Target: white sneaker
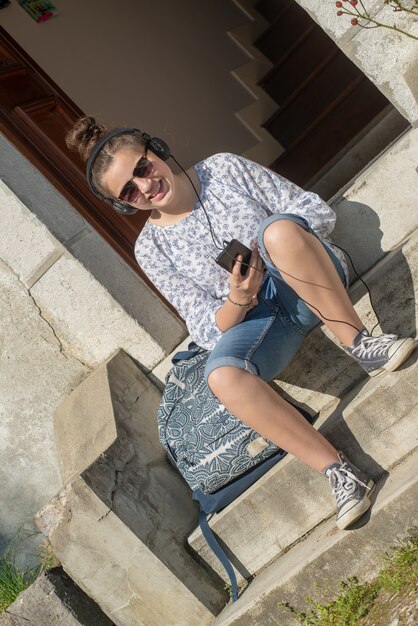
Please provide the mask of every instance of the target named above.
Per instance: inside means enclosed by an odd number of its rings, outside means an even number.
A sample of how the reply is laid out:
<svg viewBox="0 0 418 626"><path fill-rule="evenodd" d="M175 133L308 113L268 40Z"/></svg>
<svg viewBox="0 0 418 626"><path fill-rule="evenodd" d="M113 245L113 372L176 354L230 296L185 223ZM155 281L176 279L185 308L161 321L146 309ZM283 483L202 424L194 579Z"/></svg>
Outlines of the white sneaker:
<svg viewBox="0 0 418 626"><path fill-rule="evenodd" d="M401 365L415 349L417 345L416 339L410 338L399 338L395 335L389 334L384 334L374 337L369 335L367 330L358 333L354 339L352 346L343 348L349 355L353 357L370 376L374 376L384 371L393 371Z"/></svg>

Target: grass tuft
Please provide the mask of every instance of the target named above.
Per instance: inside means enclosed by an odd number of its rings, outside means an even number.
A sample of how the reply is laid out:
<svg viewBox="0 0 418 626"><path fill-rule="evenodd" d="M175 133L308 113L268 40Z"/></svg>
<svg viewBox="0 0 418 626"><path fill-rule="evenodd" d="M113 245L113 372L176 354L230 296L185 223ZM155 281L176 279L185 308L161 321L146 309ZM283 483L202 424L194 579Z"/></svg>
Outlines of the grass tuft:
<svg viewBox="0 0 418 626"><path fill-rule="evenodd" d="M22 547L25 542L36 536L40 535L39 531L34 531L24 525L18 528L5 553L0 556L0 614L6 609L15 601L19 594L29 587L42 572L57 566L59 562L54 555L50 544L46 539L36 546L36 553L38 564L34 566L25 566L21 564L21 560L17 555L22 552Z"/></svg>
<svg viewBox="0 0 418 626"><path fill-rule="evenodd" d="M386 566L379 574L377 580L380 588L390 592L399 592L408 585L416 583L418 579L418 529L413 529L409 537L403 541L399 541L397 546L393 547L384 557Z"/></svg>
<svg viewBox="0 0 418 626"><path fill-rule="evenodd" d="M0 613L14 602L18 595L34 582L38 572L32 568L22 569L16 562L14 556L6 553L7 554L0 558Z"/></svg>

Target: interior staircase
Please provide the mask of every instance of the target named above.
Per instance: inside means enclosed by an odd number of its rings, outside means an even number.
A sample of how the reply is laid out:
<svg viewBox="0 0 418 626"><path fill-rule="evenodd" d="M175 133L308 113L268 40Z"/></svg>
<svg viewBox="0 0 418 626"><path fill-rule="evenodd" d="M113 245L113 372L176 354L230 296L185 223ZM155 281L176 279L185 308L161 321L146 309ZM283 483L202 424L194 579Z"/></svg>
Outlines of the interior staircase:
<svg viewBox="0 0 418 626"><path fill-rule="evenodd" d="M418 524L417 503L418 488L416 468L418 464L417 431L417 352L397 372L368 378L360 367L332 342L327 339L322 328L317 327L309 336L299 357L275 384L283 395L292 397L298 403L318 413L317 427L358 466L366 470L377 483L372 511L351 531L339 531L335 524L335 502L326 479L291 456L287 457L232 504L211 519L210 525L231 557L242 591L240 599L229 606L213 621L214 625L261 626L298 623L290 613L277 604L288 601L299 608L306 608L304 597L319 595L323 587L336 590L339 581L353 574L363 578L373 575L379 567L379 560L386 547L405 535L410 527ZM418 286L418 230L373 267L364 277L371 290L374 304L380 318L383 331L414 336L416 332L415 294ZM197 528L187 539L192 550L228 583L228 578ZM370 328L375 324L375 317L362 285L357 282L350 293L357 310Z"/></svg>
<svg viewBox="0 0 418 626"><path fill-rule="evenodd" d="M260 141L244 155L259 161L303 187L314 191L327 200L332 197L408 128L409 124L377 88L295 0L236 0L236 4L244 11L250 22L228 33L238 45L246 51L251 61L235 71L235 76L253 95L255 102L236 114Z"/></svg>

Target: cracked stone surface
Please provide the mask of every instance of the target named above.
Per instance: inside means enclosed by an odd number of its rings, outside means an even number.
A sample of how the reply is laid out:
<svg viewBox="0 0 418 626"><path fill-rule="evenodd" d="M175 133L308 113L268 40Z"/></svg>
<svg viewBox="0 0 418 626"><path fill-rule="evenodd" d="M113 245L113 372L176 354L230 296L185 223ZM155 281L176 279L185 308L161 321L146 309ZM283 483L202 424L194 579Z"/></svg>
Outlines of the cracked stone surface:
<svg viewBox="0 0 418 626"><path fill-rule="evenodd" d="M53 412L62 397L69 394L81 381L89 371L85 366L72 356L64 352L61 343L50 325L43 317L28 290L4 262L0 260L0 349L2 366L0 370L0 457L2 461L0 468L0 550L9 540L19 526L34 515L61 487L53 435Z"/></svg>
<svg viewBox="0 0 418 626"><path fill-rule="evenodd" d="M32 286L31 293L44 316L52 325L66 350L91 367L97 367L105 360L122 347L146 368L153 368L164 356L163 350L137 322L133 320L111 296L77 260L66 253Z"/></svg>

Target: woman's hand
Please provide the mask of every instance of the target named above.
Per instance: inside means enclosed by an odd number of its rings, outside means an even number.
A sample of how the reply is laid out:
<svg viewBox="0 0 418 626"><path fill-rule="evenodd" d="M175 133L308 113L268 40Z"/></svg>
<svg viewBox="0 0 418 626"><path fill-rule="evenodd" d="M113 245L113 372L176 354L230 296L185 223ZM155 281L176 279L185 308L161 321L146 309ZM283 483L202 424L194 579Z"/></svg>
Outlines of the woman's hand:
<svg viewBox="0 0 418 626"><path fill-rule="evenodd" d="M233 267L230 279L230 299L239 304L244 305L251 303L251 309L258 304L257 295L261 285L264 276L263 267L263 262L257 249L252 251L249 264L244 275L241 275L241 264L243 260L242 255L238 255Z"/></svg>
<svg viewBox="0 0 418 626"><path fill-rule="evenodd" d="M264 276L263 263L258 251L254 250L252 253L247 270L245 275L241 275L241 263L243 259L241 255L237 256L237 260L234 264L230 278L230 293L226 300L216 313L216 323L219 329L224 332L243 321L248 311L255 307L258 303L257 295Z"/></svg>

